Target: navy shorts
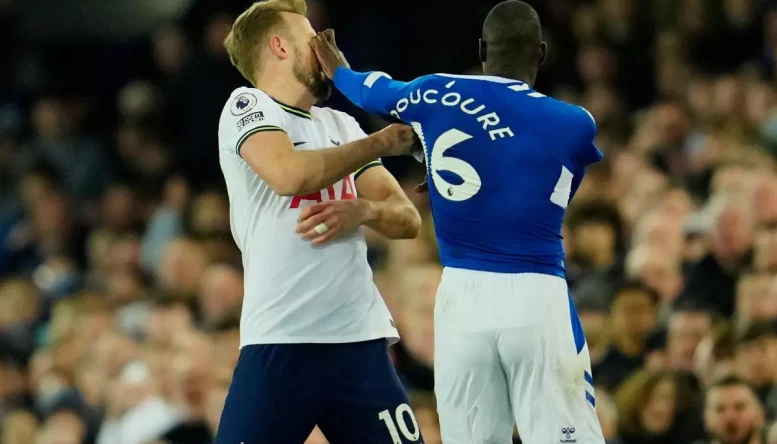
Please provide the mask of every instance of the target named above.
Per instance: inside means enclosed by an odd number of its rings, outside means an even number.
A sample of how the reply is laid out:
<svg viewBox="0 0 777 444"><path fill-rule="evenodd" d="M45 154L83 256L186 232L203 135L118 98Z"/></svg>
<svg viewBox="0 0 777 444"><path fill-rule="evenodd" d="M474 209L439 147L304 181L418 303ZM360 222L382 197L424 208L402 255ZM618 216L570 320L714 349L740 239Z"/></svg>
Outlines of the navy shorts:
<svg viewBox="0 0 777 444"><path fill-rule="evenodd" d="M386 339L365 342L341 344L290 344L250 345L242 348L221 418L216 444L303 444L317 424L331 444L398 444L423 443L417 422L408 404L408 398L398 378L390 358Z"/></svg>

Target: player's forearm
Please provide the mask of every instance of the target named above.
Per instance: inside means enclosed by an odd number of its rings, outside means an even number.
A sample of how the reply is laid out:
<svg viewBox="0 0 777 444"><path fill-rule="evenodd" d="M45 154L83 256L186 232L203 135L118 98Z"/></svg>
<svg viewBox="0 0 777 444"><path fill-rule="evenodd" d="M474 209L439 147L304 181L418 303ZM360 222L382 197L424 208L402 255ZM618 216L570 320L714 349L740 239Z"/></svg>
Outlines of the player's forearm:
<svg viewBox="0 0 777 444"><path fill-rule="evenodd" d="M420 231L422 222L420 215L415 207L408 201L399 197L391 197L383 201L376 201L362 200L367 207L366 212L367 216L364 225L369 227L391 239L411 239L417 237Z"/></svg>
<svg viewBox="0 0 777 444"><path fill-rule="evenodd" d="M337 147L310 151L296 151L291 154L291 160L287 178L292 185L282 194L295 195L301 195L317 192L335 183L354 172L362 166L383 156L386 151L388 142L382 134L377 133L372 136Z"/></svg>
<svg viewBox="0 0 777 444"><path fill-rule="evenodd" d="M387 108L388 99L390 95L390 89L383 84L378 82L381 78L383 83L391 78L387 74L380 72L357 72L345 67L339 67L335 74L333 83L338 90L355 105L369 112L381 114L385 114L389 112ZM394 82L396 87L402 86L401 82Z"/></svg>
<svg viewBox="0 0 777 444"><path fill-rule="evenodd" d="M357 72L345 67L339 67L335 73L333 83L336 88L347 98L354 104L359 107L364 108L364 104L362 100L362 95L365 88L364 84L368 75Z"/></svg>

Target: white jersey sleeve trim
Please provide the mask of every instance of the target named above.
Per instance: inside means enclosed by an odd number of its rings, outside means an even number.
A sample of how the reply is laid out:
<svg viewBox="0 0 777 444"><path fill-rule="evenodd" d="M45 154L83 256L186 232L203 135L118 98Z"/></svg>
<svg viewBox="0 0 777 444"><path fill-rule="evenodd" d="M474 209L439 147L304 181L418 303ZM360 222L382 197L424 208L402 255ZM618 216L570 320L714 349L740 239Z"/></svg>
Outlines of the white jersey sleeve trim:
<svg viewBox="0 0 777 444"><path fill-rule="evenodd" d="M596 121L592 114L586 109L584 107L580 106L581 109L588 115L595 126L597 125Z"/></svg>
<svg viewBox="0 0 777 444"><path fill-rule="evenodd" d="M438 73L437 76L459 79L464 79L479 80L503 84L516 83L521 81L518 80L505 78L496 76L474 75L460 75L452 74Z"/></svg>
<svg viewBox="0 0 777 444"><path fill-rule="evenodd" d="M392 79L392 77L386 73L377 71L376 72L372 72L366 79L364 83L364 87L365 86L368 88L372 88L373 85L381 78L385 78Z"/></svg>
<svg viewBox="0 0 777 444"><path fill-rule="evenodd" d="M239 88L232 93L224 109L220 126L220 132L224 138L223 148L239 155L241 147L250 136L258 132L267 131L285 131L283 118L280 106L261 90L253 88Z"/></svg>
<svg viewBox="0 0 777 444"><path fill-rule="evenodd" d="M282 128L272 125L265 125L258 127L254 128L243 134L238 141L236 145L236 152L240 157L240 151L242 146L249 137L257 133L262 132L267 132L278 131L285 132Z"/></svg>

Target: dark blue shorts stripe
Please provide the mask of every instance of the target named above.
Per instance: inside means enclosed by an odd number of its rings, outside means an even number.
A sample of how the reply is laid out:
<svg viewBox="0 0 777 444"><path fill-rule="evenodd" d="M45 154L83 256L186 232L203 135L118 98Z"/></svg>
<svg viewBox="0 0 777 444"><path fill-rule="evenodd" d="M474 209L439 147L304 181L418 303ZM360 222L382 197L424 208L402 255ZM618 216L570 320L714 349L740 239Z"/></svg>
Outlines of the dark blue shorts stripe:
<svg viewBox="0 0 777 444"><path fill-rule="evenodd" d="M569 304L569 312L570 316L572 333L574 338L576 350L579 355L585 345L586 341L584 331L571 295L571 293L568 294Z"/></svg>

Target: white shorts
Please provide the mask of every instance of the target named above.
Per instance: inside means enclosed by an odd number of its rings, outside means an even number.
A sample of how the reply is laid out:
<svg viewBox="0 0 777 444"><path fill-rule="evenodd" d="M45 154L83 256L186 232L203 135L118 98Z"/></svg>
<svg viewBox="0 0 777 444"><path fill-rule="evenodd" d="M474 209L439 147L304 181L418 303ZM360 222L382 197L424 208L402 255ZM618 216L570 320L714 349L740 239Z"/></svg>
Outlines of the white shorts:
<svg viewBox="0 0 777 444"><path fill-rule="evenodd" d="M589 355L578 317L570 298L565 280L559 277L537 274L505 274L446 268L438 290L435 308L435 385L443 442L447 444L509 444L516 424L524 444L604 444L604 439L596 413Z"/></svg>

